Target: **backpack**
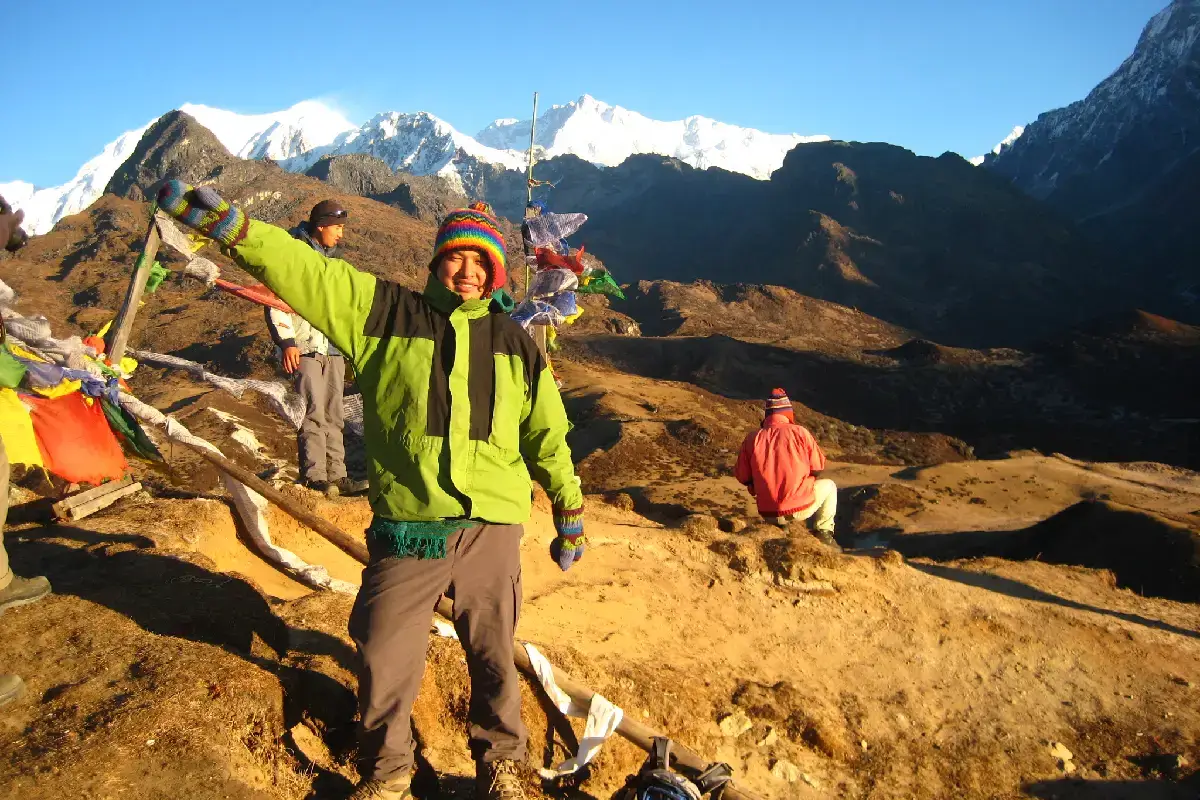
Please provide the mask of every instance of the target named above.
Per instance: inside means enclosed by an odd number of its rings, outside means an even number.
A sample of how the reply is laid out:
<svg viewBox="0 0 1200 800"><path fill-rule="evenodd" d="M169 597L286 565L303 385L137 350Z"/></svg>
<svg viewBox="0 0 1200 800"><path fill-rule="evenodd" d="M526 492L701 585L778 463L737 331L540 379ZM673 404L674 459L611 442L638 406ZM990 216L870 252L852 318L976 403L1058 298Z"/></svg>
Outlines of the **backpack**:
<svg viewBox="0 0 1200 800"><path fill-rule="evenodd" d="M624 787L614 796L614 800L701 800L705 794L712 793L713 798L719 798L722 788L731 780L732 770L727 764L719 763L712 765L702 773L691 779L671 769L670 762L671 741L663 737L654 737L649 755L637 774L628 777Z"/></svg>

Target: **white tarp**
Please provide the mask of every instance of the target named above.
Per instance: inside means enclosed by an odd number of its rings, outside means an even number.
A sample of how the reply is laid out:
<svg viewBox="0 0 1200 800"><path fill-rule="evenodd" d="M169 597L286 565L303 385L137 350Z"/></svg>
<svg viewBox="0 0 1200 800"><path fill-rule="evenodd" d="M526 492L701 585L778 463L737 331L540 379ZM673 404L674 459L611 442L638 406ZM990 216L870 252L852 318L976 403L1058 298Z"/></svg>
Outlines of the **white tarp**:
<svg viewBox="0 0 1200 800"><path fill-rule="evenodd" d="M323 566L309 564L292 552L272 542L265 517L267 500L222 471L220 476L251 539L262 554L306 585L352 595L357 593L358 587L351 583L331 577ZM204 448L218 455L223 455L214 445L188 431L185 426L123 391L120 395L120 405L139 420L162 429L168 438Z"/></svg>
<svg viewBox="0 0 1200 800"><path fill-rule="evenodd" d="M576 755L551 769L540 769L539 774L547 780L574 773L594 759L602 746L616 731L623 718L623 710L598 693L594 693L587 709L580 707L557 685L552 665L536 647L529 643L521 643L529 657L535 673L541 686L558 710L566 716L586 719L584 731ZM459 639L453 624L436 615L433 621L433 631L442 638Z"/></svg>
<svg viewBox="0 0 1200 800"><path fill-rule="evenodd" d="M175 356L144 351L130 351L130 355L142 363L151 364L187 371L196 378L210 383L240 399L248 389L267 397L275 411L285 418L297 431L303 422L306 404L302 396L292 391L283 383L246 379L237 379L221 376L210 372L201 364Z"/></svg>
<svg viewBox="0 0 1200 800"><path fill-rule="evenodd" d="M584 709L577 705L556 683L552 666L533 644L522 643L544 690L558 709L565 715L586 719L584 732L579 741L579 748L576 755L551 770L544 769L538 770L543 778L552 778L574 773L595 758L604 742L615 732L623 717L623 710L598 693L593 694L588 708Z"/></svg>

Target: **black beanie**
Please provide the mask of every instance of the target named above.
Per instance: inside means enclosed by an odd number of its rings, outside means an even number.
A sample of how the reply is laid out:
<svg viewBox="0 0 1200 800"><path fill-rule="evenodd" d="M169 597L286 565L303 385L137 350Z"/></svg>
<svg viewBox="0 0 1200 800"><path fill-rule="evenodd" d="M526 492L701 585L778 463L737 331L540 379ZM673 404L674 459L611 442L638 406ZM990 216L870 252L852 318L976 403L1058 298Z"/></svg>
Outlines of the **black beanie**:
<svg viewBox="0 0 1200 800"><path fill-rule="evenodd" d="M336 200L328 199L319 202L311 209L309 220L309 226L311 230L321 227L332 225L343 224L348 220L348 214Z"/></svg>

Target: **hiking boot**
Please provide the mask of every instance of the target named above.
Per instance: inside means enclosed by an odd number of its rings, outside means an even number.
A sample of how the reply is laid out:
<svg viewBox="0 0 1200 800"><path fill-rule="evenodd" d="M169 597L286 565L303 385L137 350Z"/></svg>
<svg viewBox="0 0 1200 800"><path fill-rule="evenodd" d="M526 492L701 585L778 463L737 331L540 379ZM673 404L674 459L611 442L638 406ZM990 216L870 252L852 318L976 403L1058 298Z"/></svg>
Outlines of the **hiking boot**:
<svg viewBox="0 0 1200 800"><path fill-rule="evenodd" d="M0 707L4 706L22 697L25 691L25 685L23 681L19 676L12 674L0 675Z"/></svg>
<svg viewBox="0 0 1200 800"><path fill-rule="evenodd" d="M830 531L813 530L813 535L822 543L840 552L841 548Z"/></svg>
<svg viewBox="0 0 1200 800"><path fill-rule="evenodd" d="M335 482L335 484L341 496L351 497L365 494L369 488L369 481L365 480L355 480L348 477L344 477Z"/></svg>
<svg viewBox="0 0 1200 800"><path fill-rule="evenodd" d="M339 493L339 489L337 484L324 480L311 480L305 479L302 484L309 489L323 494L330 499L337 497Z"/></svg>
<svg viewBox="0 0 1200 800"><path fill-rule="evenodd" d="M518 772L518 762L510 759L502 759L491 762L476 762L476 800L527 800Z"/></svg>
<svg viewBox="0 0 1200 800"><path fill-rule="evenodd" d="M51 593L51 585L44 575L26 579L15 575L10 584L4 589L0 591L0 613L12 608L29 604L37 601Z"/></svg>
<svg viewBox="0 0 1200 800"><path fill-rule="evenodd" d="M400 776L385 780L371 779L361 782L347 800L411 800L414 796L411 791L411 772L405 772Z"/></svg>

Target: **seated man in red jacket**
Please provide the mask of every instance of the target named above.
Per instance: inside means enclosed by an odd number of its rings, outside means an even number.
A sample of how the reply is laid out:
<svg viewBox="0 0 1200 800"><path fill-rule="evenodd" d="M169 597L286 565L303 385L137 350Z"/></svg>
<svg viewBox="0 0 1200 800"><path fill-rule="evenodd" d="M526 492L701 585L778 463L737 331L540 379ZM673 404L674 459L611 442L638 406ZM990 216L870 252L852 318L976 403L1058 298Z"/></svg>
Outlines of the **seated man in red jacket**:
<svg viewBox="0 0 1200 800"><path fill-rule="evenodd" d="M761 428L747 436L741 449L735 470L735 478L747 487L756 500L759 512L767 521L785 528L793 521L812 519L814 535L825 544L837 546L833 536L836 507L836 484L831 480L817 477L825 465L825 455L809 431L795 422L791 401L783 390L776 388L766 402L765 417Z"/></svg>

